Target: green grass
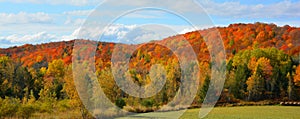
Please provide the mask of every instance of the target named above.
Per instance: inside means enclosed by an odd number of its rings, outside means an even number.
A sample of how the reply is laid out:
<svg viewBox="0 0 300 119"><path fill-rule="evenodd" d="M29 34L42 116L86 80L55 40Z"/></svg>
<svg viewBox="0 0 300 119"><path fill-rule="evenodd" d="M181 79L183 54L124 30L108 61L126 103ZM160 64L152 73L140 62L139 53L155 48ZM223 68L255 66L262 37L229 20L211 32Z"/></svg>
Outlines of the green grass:
<svg viewBox="0 0 300 119"><path fill-rule="evenodd" d="M282 106L245 106L243 107L217 107L212 110L205 118L206 119L299 119L300 117L300 112L299 114L300 107ZM133 115L130 116L125 118L121 118L119 119L134 118L143 118L147 119L155 117L158 118L164 118L171 117L179 113L177 112L179 111L175 111L171 112L162 112L148 113ZM181 119L198 119L198 114L200 109L188 109L181 117Z"/></svg>
<svg viewBox="0 0 300 119"><path fill-rule="evenodd" d="M299 114L300 107L280 106L246 106L244 107L218 107L213 109L206 118L207 119L299 119L300 117L300 112ZM186 112L181 118L184 119L190 119L197 118L198 112L199 114L199 109L191 109Z"/></svg>
<svg viewBox="0 0 300 119"><path fill-rule="evenodd" d="M300 107L292 106L242 106L240 107L217 107L212 110L204 119L300 119ZM126 117L118 118L119 119L148 119L157 118L172 119L175 117L177 117L180 112L184 112L182 109L181 111L161 112L144 113L132 115ZM49 119L64 118L68 119L69 118L81 118L80 112L76 111L66 111L68 112L64 112L52 114L35 114L30 118L35 119L44 118ZM198 116L200 109L188 109L181 117L181 119L198 119Z"/></svg>

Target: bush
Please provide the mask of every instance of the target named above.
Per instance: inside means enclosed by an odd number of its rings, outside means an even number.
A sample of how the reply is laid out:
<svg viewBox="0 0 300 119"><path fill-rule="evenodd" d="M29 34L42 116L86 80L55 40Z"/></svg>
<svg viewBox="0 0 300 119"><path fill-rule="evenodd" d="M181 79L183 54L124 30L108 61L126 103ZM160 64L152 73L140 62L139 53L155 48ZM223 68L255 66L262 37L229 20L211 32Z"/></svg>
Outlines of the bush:
<svg viewBox="0 0 300 119"><path fill-rule="evenodd" d="M69 100L62 100L58 102L58 111L62 111L62 112L66 111L71 108L70 103L69 105Z"/></svg>
<svg viewBox="0 0 300 119"><path fill-rule="evenodd" d="M124 99L122 98L118 98L120 99L117 99L115 103L116 105L117 106L122 109L123 109L124 106L126 106L126 103Z"/></svg>
<svg viewBox="0 0 300 119"><path fill-rule="evenodd" d="M18 110L16 114L19 118L20 117L27 119L32 116L33 112L34 114L36 110L35 109L33 105L29 104L24 104L26 105L21 105Z"/></svg>
<svg viewBox="0 0 300 119"><path fill-rule="evenodd" d="M154 103L154 100L150 99L146 99L148 100L143 100L141 104L143 105L141 106L144 106L148 108L151 107L153 107Z"/></svg>
<svg viewBox="0 0 300 119"><path fill-rule="evenodd" d="M0 117L13 117L16 113L18 109L18 108L20 105L20 100L14 98L10 98L6 97L5 99L1 99L0 102Z"/></svg>
<svg viewBox="0 0 300 119"><path fill-rule="evenodd" d="M39 101L37 102L39 106L38 107L38 111L41 113L52 113L53 111L53 104L50 102L41 102Z"/></svg>

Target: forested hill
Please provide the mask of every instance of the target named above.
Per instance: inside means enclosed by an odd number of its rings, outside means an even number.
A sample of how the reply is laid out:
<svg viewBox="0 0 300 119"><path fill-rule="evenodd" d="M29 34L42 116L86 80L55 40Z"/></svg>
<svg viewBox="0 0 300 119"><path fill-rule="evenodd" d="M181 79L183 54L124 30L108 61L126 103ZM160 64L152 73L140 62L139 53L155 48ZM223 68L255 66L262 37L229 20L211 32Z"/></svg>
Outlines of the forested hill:
<svg viewBox="0 0 300 119"><path fill-rule="evenodd" d="M217 27L222 37L226 49L227 55L227 59L231 57L240 50L251 49L255 46L261 48L274 47L278 49L282 50L286 53L293 56L299 55L300 47L300 28L292 27L287 25L282 27L277 26L274 24L254 23L256 24L232 24L227 27ZM61 42L56 42L37 45L29 45L29 44L17 47L13 47L5 49L0 49L0 55L5 56L11 57L16 60L20 60L24 66L28 66L31 67L37 63L46 65L48 61L49 62L55 59L63 59L68 65L71 61L71 57L74 40L73 41ZM191 43L196 53L207 52L201 54L205 54L209 53L203 49L207 48L205 43L199 33L200 32L192 32L183 34L184 37ZM99 48L103 49L102 50L101 55L97 55L102 58L110 58L105 55L113 49L114 43L99 43ZM164 39L163 41L170 41L174 40L172 43L179 43L174 41L180 39L181 34ZM157 47L149 44L147 52L151 52L152 47ZM201 33L207 33L210 29L200 30ZM206 55L200 56L199 56L201 60Z"/></svg>
<svg viewBox="0 0 300 119"><path fill-rule="evenodd" d="M133 97L123 92L117 85L113 77L111 66L111 59L114 49L117 44L113 43L78 40L82 43L93 43L97 45L97 48L85 47L75 52L79 54L85 54L92 51L96 51L95 56L87 55L82 58L95 58L96 71L97 79L92 79L87 75L83 75L87 82L95 82L91 80L98 80L104 92L109 99L119 107L134 112L147 112L156 110L171 101L177 94L183 81L178 58L168 47L177 47L175 53L182 54L188 53L181 49L186 48L190 43L199 61L200 77L200 84L193 102L192 106L200 106L207 92L211 78L211 68L212 64L209 52L217 46L224 45L226 52L226 80L223 92L216 92L218 94L222 94L219 103L234 103L246 101L258 101L267 100L273 104L277 101L300 100L300 67L299 63L300 43L300 28L287 26L280 27L273 24L256 23L254 24L233 24L226 27L218 27L221 36L224 44L212 41L216 38L216 34L206 37L214 28L207 29L169 37L159 41L152 41L148 43L140 44L138 48L133 54L123 54L130 59L128 71L121 74L121 77L130 76L138 85L145 85L151 83L150 73L150 69L153 64L161 64L165 69L166 73L162 75L162 71L155 69L153 74L157 78L166 77L166 83L159 93L152 97L144 99ZM35 112L44 113L49 113L61 110L81 110L82 115L88 115L85 110L76 91L72 74L72 53L75 40L65 42L59 42L36 45L26 45L18 47L13 47L5 49L0 49L0 117L10 117L17 114L23 115L23 113L29 115ZM122 50L130 50L129 46L138 46L125 44ZM88 71L90 69L82 69L78 74ZM189 89L180 93L190 94ZM187 74L192 73L193 69L186 71ZM88 97L90 101L98 98L92 97ZM213 43L214 46L207 45L206 42ZM190 68L195 68L197 65L192 64ZM95 88L90 88L87 92L91 92ZM31 113L25 112L23 110L31 110ZM185 43L183 39L187 39L189 43ZM212 57L218 57L222 55L217 54ZM106 110L101 110L98 112L106 112ZM10 104L12 108L5 106ZM193 78L189 76L186 80ZM186 59L190 59L188 54ZM110 112L107 116L112 116ZM164 44L166 47L158 44ZM123 63L115 63L118 65Z"/></svg>

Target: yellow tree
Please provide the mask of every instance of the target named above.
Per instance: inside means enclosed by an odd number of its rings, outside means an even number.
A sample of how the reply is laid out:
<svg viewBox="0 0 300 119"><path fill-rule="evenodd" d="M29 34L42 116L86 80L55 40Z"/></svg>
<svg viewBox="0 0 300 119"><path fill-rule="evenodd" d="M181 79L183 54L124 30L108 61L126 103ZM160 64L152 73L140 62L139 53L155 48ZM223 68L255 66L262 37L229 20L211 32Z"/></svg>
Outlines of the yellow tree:
<svg viewBox="0 0 300 119"><path fill-rule="evenodd" d="M66 66L66 70L64 78L63 77L65 84L64 82L63 91L65 91L69 99L71 100L70 103L73 107L80 107L81 105L81 101L77 92L76 89L73 78L72 71L72 67L70 64L67 68Z"/></svg>
<svg viewBox="0 0 300 119"><path fill-rule="evenodd" d="M270 61L270 60L264 57L262 57L257 60L255 59L257 58L252 58L249 63L248 66L248 67L252 72L251 78L250 76L247 81L246 81L248 93L248 99L251 100L259 100L262 96L266 90L265 87L266 80L268 80L272 74L273 67L271 66Z"/></svg>
<svg viewBox="0 0 300 119"><path fill-rule="evenodd" d="M294 78L294 82L296 86L300 86L300 64L298 67L297 65L296 72L293 78Z"/></svg>
<svg viewBox="0 0 300 119"><path fill-rule="evenodd" d="M120 98L121 96L121 91L118 87L115 81L112 73L110 68L105 68L105 69L98 71L97 72L98 77L98 81L100 84L104 92L109 99L114 102Z"/></svg>
<svg viewBox="0 0 300 119"><path fill-rule="evenodd" d="M44 82L45 82L44 86L44 90L46 94L47 95L53 97L53 96L58 98L62 98L62 96L63 96L61 92L63 88L63 79L65 71L65 68L63 60L59 59L60 60L53 60L50 64L49 62L48 68L45 75Z"/></svg>
<svg viewBox="0 0 300 119"><path fill-rule="evenodd" d="M263 74L264 74L264 76L271 76L272 74L273 67L271 66L270 61L270 60L264 57L259 58L258 61L254 56L252 59L251 57L250 63L249 61L248 67L252 72L253 74L257 72L258 69L261 69ZM267 78L269 77L265 77Z"/></svg>
<svg viewBox="0 0 300 119"><path fill-rule="evenodd" d="M90 94L88 94L89 90L87 86L88 82L86 82L85 78L82 77L86 77L86 71L84 68L83 70L76 68L72 69L72 65L68 65L65 69L65 73L63 79L64 81L63 90L66 94L70 100L70 105L76 109L78 109L79 108L83 119L84 118L91 118L91 116L83 103L83 101L87 101L86 100L91 98ZM82 79L81 81L77 80L76 82L73 77L73 70L76 74L77 72L76 76L78 79ZM78 91L81 93L81 97L80 99L80 97ZM84 92L88 92L88 93L82 93ZM81 99L83 97L85 98L83 99Z"/></svg>

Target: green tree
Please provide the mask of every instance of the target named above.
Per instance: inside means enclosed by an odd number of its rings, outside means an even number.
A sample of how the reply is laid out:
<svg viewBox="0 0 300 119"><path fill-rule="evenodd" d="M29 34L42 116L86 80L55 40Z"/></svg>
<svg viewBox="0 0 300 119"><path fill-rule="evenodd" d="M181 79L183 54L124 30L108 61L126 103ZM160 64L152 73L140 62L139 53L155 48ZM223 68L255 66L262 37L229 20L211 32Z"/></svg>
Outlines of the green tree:
<svg viewBox="0 0 300 119"><path fill-rule="evenodd" d="M14 76L15 66L13 62L9 57L3 56L4 57L0 57L0 83L1 87L0 85L1 92L0 90L0 95L3 99L6 96L13 96L13 92L12 88L13 86L13 82Z"/></svg>
<svg viewBox="0 0 300 119"><path fill-rule="evenodd" d="M199 93L200 100L199 101L201 104L203 102L206 96L209 86L210 82L210 79L207 75L204 81L204 84L203 84Z"/></svg>
<svg viewBox="0 0 300 119"><path fill-rule="evenodd" d="M232 67L231 69L234 73L234 77L235 81L229 81L233 83L228 87L234 89L230 91L237 97L236 93L237 94L242 94L240 91L241 87L238 86L243 86L246 92L247 86L243 85L251 76L251 80L249 80L249 85L251 81L258 81L253 79L257 79L264 78L265 91L267 93L264 97L273 99L274 98L283 97L287 95L288 89L288 81L287 74L292 70L292 64L291 57L286 54L282 51L275 48L267 48L263 49L257 48L252 50L245 50L237 53L232 59ZM261 72L261 74L257 73L254 76L254 73L258 71L255 69L259 69ZM237 86L239 91L236 91ZM231 80L233 79L228 79Z"/></svg>
<svg viewBox="0 0 300 119"><path fill-rule="evenodd" d="M22 66L20 62L15 62L8 57L4 56L5 57L0 57L0 95L3 99L5 96L14 97L21 99L24 97L24 94L27 98L29 95L29 91L32 89L33 85L32 79L30 74L27 69Z"/></svg>

